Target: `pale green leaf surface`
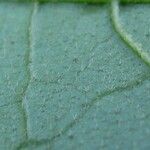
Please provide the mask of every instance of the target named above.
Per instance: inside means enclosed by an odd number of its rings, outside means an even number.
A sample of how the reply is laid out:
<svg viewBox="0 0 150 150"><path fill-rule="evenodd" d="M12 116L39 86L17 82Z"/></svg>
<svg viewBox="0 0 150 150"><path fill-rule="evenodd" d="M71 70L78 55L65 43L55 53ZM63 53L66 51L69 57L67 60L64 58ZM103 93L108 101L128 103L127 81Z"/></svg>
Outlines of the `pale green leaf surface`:
<svg viewBox="0 0 150 150"><path fill-rule="evenodd" d="M21 3L1 2L0 5L0 100L0 149L37 149L42 150L52 149L56 150L61 149L67 150L74 149L84 150L99 149L149 149L150 129L150 121L149 117L150 113L150 68L144 64L142 60L134 54L131 50L120 38L114 30L110 18L109 5L65 4L58 4L46 3L37 5L30 3ZM129 5L121 6L121 17L122 23L127 31L132 35L135 40L142 44L145 51L150 52L150 46L149 41L150 37L149 22L150 5L140 5Z"/></svg>

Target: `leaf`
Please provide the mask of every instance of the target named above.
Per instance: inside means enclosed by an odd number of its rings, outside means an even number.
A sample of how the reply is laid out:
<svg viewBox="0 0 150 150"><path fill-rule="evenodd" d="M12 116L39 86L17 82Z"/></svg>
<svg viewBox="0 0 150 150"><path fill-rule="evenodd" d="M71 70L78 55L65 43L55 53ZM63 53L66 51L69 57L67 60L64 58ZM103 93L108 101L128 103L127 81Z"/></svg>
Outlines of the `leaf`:
<svg viewBox="0 0 150 150"><path fill-rule="evenodd" d="M0 149L55 149L63 149L149 149L150 121L149 117L150 97L150 69L120 38L113 28L110 18L109 4L103 5L45 3L41 4L35 3L0 2L0 71ZM149 52L149 19L150 5L139 4L133 5L121 5L121 20L125 30L129 32L137 42L140 42L145 52Z"/></svg>

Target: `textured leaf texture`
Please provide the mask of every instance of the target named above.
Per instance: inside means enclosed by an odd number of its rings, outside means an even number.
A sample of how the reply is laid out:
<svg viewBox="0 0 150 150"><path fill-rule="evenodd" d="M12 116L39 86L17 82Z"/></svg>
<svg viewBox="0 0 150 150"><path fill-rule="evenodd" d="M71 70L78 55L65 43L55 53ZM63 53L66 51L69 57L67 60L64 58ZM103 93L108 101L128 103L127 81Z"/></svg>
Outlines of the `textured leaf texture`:
<svg viewBox="0 0 150 150"><path fill-rule="evenodd" d="M127 149L146 150L150 149L150 81L150 67L143 62L119 36L113 27L110 17L110 8L109 4L92 5L88 4L54 3L47 3L5 2L1 1L0 4L0 150L7 150L21 149L28 150L61 150L78 150L121 149L125 150ZM124 28L143 49L146 53L150 54L150 18L150 4L128 4L120 6L120 21Z"/></svg>

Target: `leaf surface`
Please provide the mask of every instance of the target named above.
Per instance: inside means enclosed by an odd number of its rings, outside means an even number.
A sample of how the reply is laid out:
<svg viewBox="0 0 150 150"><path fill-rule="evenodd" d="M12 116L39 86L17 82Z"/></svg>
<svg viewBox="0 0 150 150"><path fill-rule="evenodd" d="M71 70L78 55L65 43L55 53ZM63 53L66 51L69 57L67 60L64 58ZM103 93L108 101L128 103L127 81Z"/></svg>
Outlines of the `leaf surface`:
<svg viewBox="0 0 150 150"><path fill-rule="evenodd" d="M150 127L149 111L150 103L150 70L149 66L145 65L141 59L135 55L132 51L120 38L113 28L110 18L109 5L66 4L43 3L45 4L29 3L0 2L0 82L0 149L46 149L52 149L56 150L61 149L77 149L81 150L102 149L149 149ZM150 4L129 5L121 5L121 20L124 27L136 41L140 43L146 52L150 53L149 48L150 46L149 23Z"/></svg>

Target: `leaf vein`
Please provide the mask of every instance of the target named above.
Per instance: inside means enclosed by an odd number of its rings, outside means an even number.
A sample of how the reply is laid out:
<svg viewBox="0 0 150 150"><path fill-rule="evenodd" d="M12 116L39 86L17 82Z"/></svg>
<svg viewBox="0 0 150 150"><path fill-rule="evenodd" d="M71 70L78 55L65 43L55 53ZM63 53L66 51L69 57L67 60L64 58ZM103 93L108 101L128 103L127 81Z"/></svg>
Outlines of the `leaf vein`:
<svg viewBox="0 0 150 150"><path fill-rule="evenodd" d="M83 111L70 123L58 133L55 135L50 139L50 142L52 145L56 138L57 138L64 135L81 120L83 119L86 114L94 105L95 104L101 100L105 97L109 96L117 92L119 92L128 91L140 86L141 85L145 82L143 81L150 79L150 76L146 74L142 76L139 79L132 81L129 83L121 85L122 86L115 87L111 89L105 91L99 94L88 103Z"/></svg>
<svg viewBox="0 0 150 150"><path fill-rule="evenodd" d="M28 50L26 52L24 60L25 62L25 70L27 74L27 82L23 90L22 95L22 109L24 124L24 129L26 137L26 140L28 140L29 136L29 131L28 127L29 129L28 122L28 116L27 105L27 101L26 97L27 91L29 87L32 77L32 71L31 67L32 57L32 51L33 47L32 38L32 30L33 18L37 10L37 4L39 3L34 3L33 9L32 9L29 23L28 30Z"/></svg>

